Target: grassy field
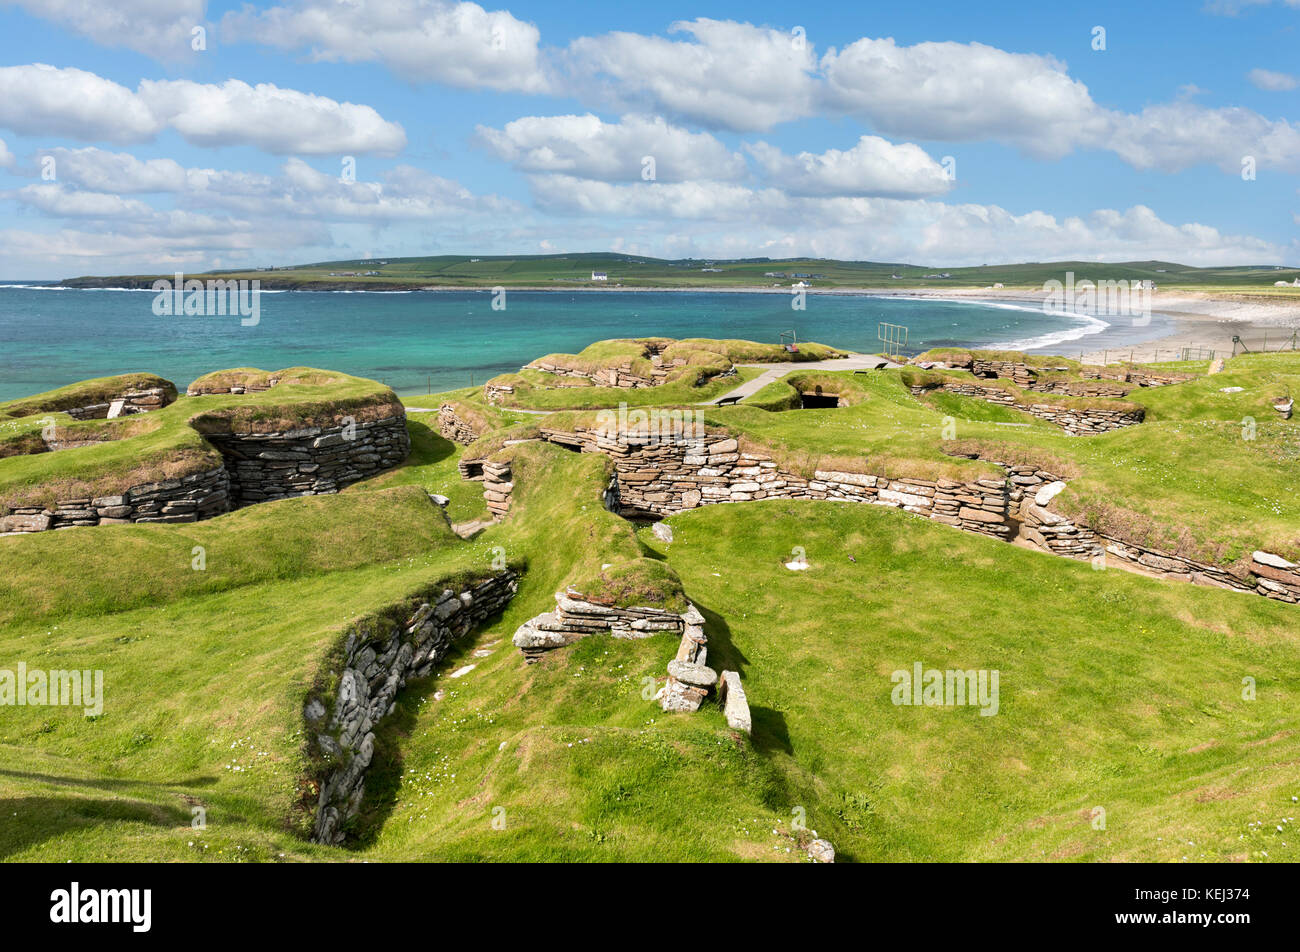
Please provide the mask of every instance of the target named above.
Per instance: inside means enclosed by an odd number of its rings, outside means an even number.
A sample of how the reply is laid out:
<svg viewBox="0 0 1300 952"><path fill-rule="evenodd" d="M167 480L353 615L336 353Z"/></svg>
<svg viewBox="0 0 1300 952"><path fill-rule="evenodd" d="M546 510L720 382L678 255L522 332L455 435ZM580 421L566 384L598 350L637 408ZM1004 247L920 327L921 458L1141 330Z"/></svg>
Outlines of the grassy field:
<svg viewBox="0 0 1300 952"><path fill-rule="evenodd" d="M412 453L406 464L336 495L278 500L195 524L108 526L0 538L0 666L103 670L104 711L94 718L66 707L0 707L0 859L11 861L801 861L812 831L832 841L842 861L1291 861L1297 850L1289 831L1300 790L1300 632L1295 605L1106 570L947 528L885 507L776 500L706 507L670 518L672 544L601 506L611 462L544 443L503 444L538 424L569 426L592 415L576 408L549 417L487 407L478 389L410 400L427 408L447 400L473 406L489 435L468 451L438 436L435 413L411 412ZM1296 357L1237 357L1222 375L1130 394L1149 422L1097 437L1073 438L1014 409L943 393L913 398L898 373L793 373L737 407L706 409L706 419L802 468L837 459L868 467L977 475L996 468L944 452L970 446L1050 460L1071 472L1060 504L1158 536L1229 562L1256 544L1300 552L1293 474L1300 442L1268 405L1300 372ZM519 592L503 614L463 641L430 678L410 683L381 729L355 840L345 849L306 842L302 701L349 623L439 591L444 581L485 574L502 555L522 572ZM527 666L509 638L567 585L619 604L696 605L706 616L710 666L740 671L755 721L752 740L731 732L714 704L692 715L666 715L652 698L678 645L669 634L633 641L595 635ZM892 704L893 673L924 667L999 672L997 711ZM480 484L459 480L458 459L490 449L512 461L511 515L465 541L427 496L445 494L452 523L484 517ZM795 411L790 396L815 386L847 397L843 408ZM349 398L388 400L378 385L359 380ZM183 399L188 406L228 405L226 395ZM785 569L796 547L807 553L808 571ZM1242 416L1255 415L1255 439L1242 439ZM69 460L98 447L39 455Z"/></svg>
<svg viewBox="0 0 1300 952"><path fill-rule="evenodd" d="M852 287L891 288L990 287L997 282L1012 287L1041 289L1046 280L1063 280L1067 271L1091 280L1153 281L1159 286L1228 294L1246 293L1281 300L1300 296L1300 290L1273 288L1275 280L1293 281L1300 272L1262 267L1199 268L1159 261L1113 263L1072 261L1001 264L954 268L909 264L809 259L666 260L620 254L590 253L510 256L440 256L325 262L282 267L261 271L212 273L215 278L260 280L265 288L406 288L447 286L468 287L595 287L724 288L787 286L802 279L819 288ZM157 276L133 276L67 279L70 286L148 287ZM592 271L606 271L607 281L592 282Z"/></svg>

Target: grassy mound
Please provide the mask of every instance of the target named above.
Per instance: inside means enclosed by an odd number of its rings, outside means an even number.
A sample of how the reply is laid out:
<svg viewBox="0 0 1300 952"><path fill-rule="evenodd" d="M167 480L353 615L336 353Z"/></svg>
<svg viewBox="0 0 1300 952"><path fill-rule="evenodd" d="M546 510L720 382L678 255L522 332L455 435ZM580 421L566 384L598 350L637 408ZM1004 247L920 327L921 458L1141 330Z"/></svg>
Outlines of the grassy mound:
<svg viewBox="0 0 1300 952"><path fill-rule="evenodd" d="M503 405L552 410L614 406L621 402L636 405L707 402L758 374L745 368L735 368L736 364L816 361L846 356L845 352L814 342L800 344L797 352L791 353L779 345L740 340L640 338L594 342L578 354L551 354L534 361L518 373L501 375L488 383L513 387L515 392L499 397ZM598 386L584 377L567 377L537 370L540 365L550 365L588 376L609 368L627 366L632 374L649 379L656 367L650 356L657 353L667 374L662 383L643 392L631 389ZM719 379L718 375L735 369L738 375Z"/></svg>
<svg viewBox="0 0 1300 952"><path fill-rule="evenodd" d="M1075 396L1024 390L1007 380L977 378L965 371L953 370L921 370L905 366L899 372L901 381L909 388L937 389L948 383L975 385L983 388L1000 390L1012 398L1018 406L1041 404L1084 410L1090 409L1109 410L1130 413L1143 409L1138 403L1106 397Z"/></svg>
<svg viewBox="0 0 1300 952"><path fill-rule="evenodd" d="M512 386L515 392L498 397L498 406L539 410L594 409L614 407L625 404L631 407L704 403L724 394L762 373L759 368L737 367L735 374L724 377L711 376L702 382L696 366L671 382L654 387L635 389L597 386L585 378L560 377L526 369L517 374L506 374L493 379L490 383Z"/></svg>
<svg viewBox="0 0 1300 952"><path fill-rule="evenodd" d="M736 339L707 339L697 338L679 340L675 346L686 348L699 348L721 354L734 363L763 363L808 362L839 358L847 355L846 351L816 342L799 342L798 351L792 353L779 344L772 344Z"/></svg>
<svg viewBox="0 0 1300 952"><path fill-rule="evenodd" d="M412 485L355 493L336 498L319 496L284 499L242 509L203 522L172 525L126 525L101 527L92 532L52 532L0 538L0 561L7 569L0 581L0 624L16 624L44 617L92 616L124 611L236 588L362 567L379 557L388 562L423 555L459 542L426 494Z"/></svg>
<svg viewBox="0 0 1300 952"><path fill-rule="evenodd" d="M185 476L221 466L221 456L203 437L207 434L238 432L274 432L309 426L336 426L350 417L359 423L402 414L402 404L388 387L362 378L311 369L281 370L279 384L262 393L208 395L184 398L164 408L121 421L85 421L79 424L66 417L56 420L59 432L72 435L107 433L113 438L99 444L51 453L31 453L33 419L24 417L0 444L19 439L29 448L24 455L12 454L0 460L0 506L48 506L60 499L118 494L132 486Z"/></svg>
<svg viewBox="0 0 1300 952"><path fill-rule="evenodd" d="M86 380L29 397L0 403L0 419L15 419L42 413L54 413L110 401L126 392L138 390L163 389L174 399L177 394L176 385L165 379L148 373L134 373Z"/></svg>
<svg viewBox="0 0 1300 952"><path fill-rule="evenodd" d="M824 396L837 396L842 405L850 406L866 399L866 390L850 375L832 372L794 372L765 386L745 401L746 405L770 411L797 409L801 407L801 395L809 393Z"/></svg>
<svg viewBox="0 0 1300 952"><path fill-rule="evenodd" d="M964 366L970 364L972 360L982 360L1025 364L1029 367L1037 370L1078 372L1083 366L1079 361L1055 355L1033 354L1017 351L975 350L964 348L942 347L928 350L908 360L909 365L924 362L942 362Z"/></svg>

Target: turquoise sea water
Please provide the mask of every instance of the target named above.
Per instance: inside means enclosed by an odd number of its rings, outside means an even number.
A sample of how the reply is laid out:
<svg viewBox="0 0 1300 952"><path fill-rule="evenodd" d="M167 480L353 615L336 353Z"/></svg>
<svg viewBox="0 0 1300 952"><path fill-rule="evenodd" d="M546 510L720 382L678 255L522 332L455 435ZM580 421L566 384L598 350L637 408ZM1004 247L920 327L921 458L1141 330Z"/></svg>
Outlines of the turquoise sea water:
<svg viewBox="0 0 1300 952"><path fill-rule="evenodd" d="M246 365L271 370L303 365L332 369L384 381L402 394L436 392L481 382L550 352L573 352L598 339L639 336L739 338L777 342L781 332L794 329L800 338L866 352L879 351L878 322L908 325L912 351L937 346L1006 346L1066 354L1154 338L1168 332L1170 322L1157 314L1146 327L1134 328L1131 320L1045 315L1040 309L997 303L915 300L866 295L808 295L804 311L794 311L788 294L721 292L600 292L508 291L504 310L493 310L491 291L365 292L262 292L257 326L243 326L238 316L155 316L152 291L55 289L12 283L0 285L0 399L12 399L88 378L135 371L158 373L183 387L203 372Z"/></svg>

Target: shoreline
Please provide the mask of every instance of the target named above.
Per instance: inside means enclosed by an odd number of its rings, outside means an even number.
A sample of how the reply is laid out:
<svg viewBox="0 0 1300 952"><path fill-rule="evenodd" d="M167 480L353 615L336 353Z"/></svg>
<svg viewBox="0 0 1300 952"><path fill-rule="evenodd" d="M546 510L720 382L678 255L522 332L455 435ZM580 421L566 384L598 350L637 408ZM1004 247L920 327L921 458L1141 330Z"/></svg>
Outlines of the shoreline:
<svg viewBox="0 0 1300 952"><path fill-rule="evenodd" d="M1198 359L1231 355L1235 350L1259 351L1300 348L1300 295L1255 295L1245 292L1164 289L1151 292L1153 315L1158 315L1173 328L1162 328L1154 337L1143 330L1148 324L1133 324L1129 334L1121 319L1111 320L1106 328L1073 339L1020 348L1032 353L1081 356L1086 363L1106 363L1118 360L1157 362L1187 358ZM852 296L990 304L1008 304L1041 309L1045 292L1040 289L976 287L863 287L805 288L809 296L843 297ZM505 290L555 294L572 293L755 294L790 295L790 286L677 287L673 288L632 285L590 286L521 285ZM494 293L492 288L471 285L344 286L334 283L327 287L262 288L267 292L348 293ZM42 285L0 285L71 290L150 291L150 287L108 286L88 287L53 283ZM1106 346L1088 346L1089 337L1104 335ZM984 348L999 349L996 342L989 342ZM1108 315L1094 315L1104 321Z"/></svg>

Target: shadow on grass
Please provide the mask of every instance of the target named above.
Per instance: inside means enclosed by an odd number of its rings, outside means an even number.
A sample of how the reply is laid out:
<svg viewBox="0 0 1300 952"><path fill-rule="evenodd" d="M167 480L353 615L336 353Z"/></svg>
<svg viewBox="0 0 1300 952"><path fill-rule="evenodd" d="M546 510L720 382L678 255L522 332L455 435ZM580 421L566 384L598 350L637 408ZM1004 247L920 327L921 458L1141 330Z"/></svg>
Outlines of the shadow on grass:
<svg viewBox="0 0 1300 952"><path fill-rule="evenodd" d="M743 681L748 660L734 644L729 626L723 616L692 600L692 602L703 616L705 621L704 629L707 636L707 658L708 666L719 673L725 670L733 670L740 674Z"/></svg>
<svg viewBox="0 0 1300 952"><path fill-rule="evenodd" d="M717 672L732 670L740 674L743 683L745 679L748 659L735 644L725 618L701 604L694 603L705 619L705 629L708 639L708 666ZM755 749L764 754L775 752L794 755L784 714L777 710L755 704L754 696L746 696L749 702L753 729L751 740Z"/></svg>
<svg viewBox="0 0 1300 952"><path fill-rule="evenodd" d="M191 812L181 807L119 798L95 799L72 796L41 796L0 799L0 814L6 821L0 831L0 859L4 859L45 841L79 829L116 823L140 823L162 828L189 827Z"/></svg>
<svg viewBox="0 0 1300 952"><path fill-rule="evenodd" d="M431 465L437 463L455 453L456 447L452 441L446 439L436 432L428 425L422 422L408 419L407 428L411 438L411 453L399 469L414 465Z"/></svg>
<svg viewBox="0 0 1300 952"><path fill-rule="evenodd" d="M0 777L8 777L20 780L44 782L63 786L86 787L110 790L119 790L144 787L152 787L174 789L185 789L210 786L217 782L217 778L212 776L201 776L175 781L156 781L125 779L91 778L73 778L41 773L21 771L0 768Z"/></svg>
<svg viewBox="0 0 1300 952"><path fill-rule="evenodd" d="M790 739L786 720L783 713L771 708L750 704L750 710L753 729L751 738L753 745L758 752L765 754L777 752L792 756L794 752Z"/></svg>

